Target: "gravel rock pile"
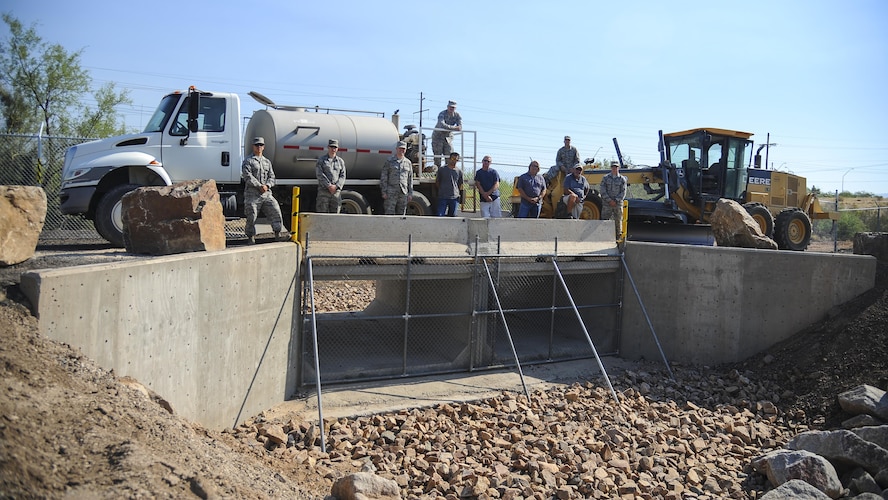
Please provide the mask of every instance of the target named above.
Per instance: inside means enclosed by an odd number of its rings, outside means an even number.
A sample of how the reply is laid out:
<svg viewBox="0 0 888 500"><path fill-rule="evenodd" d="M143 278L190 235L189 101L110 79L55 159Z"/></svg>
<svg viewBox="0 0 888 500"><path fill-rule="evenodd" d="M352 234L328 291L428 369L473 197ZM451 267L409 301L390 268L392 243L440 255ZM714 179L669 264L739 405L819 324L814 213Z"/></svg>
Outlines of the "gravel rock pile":
<svg viewBox="0 0 888 500"><path fill-rule="evenodd" d="M396 481L407 498L452 497L503 498L609 498L628 496L643 498L752 498L766 489L764 476L751 473L750 460L768 450L778 448L808 427L794 415L783 414L771 400L782 397L773 387L761 386L745 375L733 371L728 379L693 368L675 367L676 380L652 366L652 371L627 372L613 380L620 401L617 405L601 379L532 393L529 403L523 394L507 393L474 403L450 404L329 422L326 437L327 453L321 453L319 431L312 422L249 422L237 429L236 434L245 444L258 443L282 460L297 460L325 468L330 478L338 477L336 464L349 463L354 467Z"/></svg>

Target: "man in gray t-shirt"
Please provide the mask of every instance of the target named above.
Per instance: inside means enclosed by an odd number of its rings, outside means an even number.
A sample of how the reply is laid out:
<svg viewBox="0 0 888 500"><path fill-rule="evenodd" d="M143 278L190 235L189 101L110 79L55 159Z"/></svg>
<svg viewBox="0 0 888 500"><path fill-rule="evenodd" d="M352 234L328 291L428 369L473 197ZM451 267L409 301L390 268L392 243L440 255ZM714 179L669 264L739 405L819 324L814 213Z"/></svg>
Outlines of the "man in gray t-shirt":
<svg viewBox="0 0 888 500"><path fill-rule="evenodd" d="M446 165L439 168L436 175L437 197L437 216L444 216L445 215L453 217L456 215L456 211L464 181L462 171L457 168L457 163L460 157L459 153L451 152Z"/></svg>

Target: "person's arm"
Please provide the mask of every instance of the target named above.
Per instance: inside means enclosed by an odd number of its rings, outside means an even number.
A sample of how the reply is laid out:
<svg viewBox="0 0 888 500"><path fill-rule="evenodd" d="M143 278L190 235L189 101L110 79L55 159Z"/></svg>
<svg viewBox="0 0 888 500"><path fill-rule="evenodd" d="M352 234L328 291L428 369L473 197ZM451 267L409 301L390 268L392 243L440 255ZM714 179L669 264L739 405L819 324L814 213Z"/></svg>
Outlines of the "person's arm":
<svg viewBox="0 0 888 500"><path fill-rule="evenodd" d="M269 169L268 178L266 184L268 188L273 188L276 184L276 177L275 175L273 166L270 160L268 160Z"/></svg>
<svg viewBox="0 0 888 500"><path fill-rule="evenodd" d="M487 201L486 198L488 195L484 190L482 186L480 181L478 179L478 173L482 170L480 170L475 173L475 180L474 184L476 189L480 195L482 199L482 200Z"/></svg>
<svg viewBox="0 0 888 500"><path fill-rule="evenodd" d="M603 203L608 203L612 201L609 195L607 187L607 176L604 176L600 184L600 190Z"/></svg>
<svg viewBox="0 0 888 500"><path fill-rule="evenodd" d="M387 198L386 188L388 184L389 167L389 162L387 159L384 164L381 170L380 179L380 187L382 198L385 199Z"/></svg>
<svg viewBox="0 0 888 500"><path fill-rule="evenodd" d="M346 172L345 163L343 159L337 157L342 166L341 173L338 180L336 184L338 189L341 190L344 186L346 179Z"/></svg>
<svg viewBox="0 0 888 500"><path fill-rule="evenodd" d="M243 161L242 167L242 177L244 180L246 185L257 189L261 188L261 183L253 174L251 166L252 164L251 162L252 158L248 158Z"/></svg>
<svg viewBox="0 0 888 500"><path fill-rule="evenodd" d="M532 198L526 194L525 187L526 182L525 181L525 176L519 177L517 182L516 187L522 200L529 202L531 202Z"/></svg>
<svg viewBox="0 0 888 500"><path fill-rule="evenodd" d="M450 130L451 126L446 123L445 121L447 114L446 110L439 113L437 121L435 128L438 129Z"/></svg>
<svg viewBox="0 0 888 500"><path fill-rule="evenodd" d="M323 155L320 159L319 157L316 164L316 177L321 188L326 189L332 184L325 172L325 161Z"/></svg>

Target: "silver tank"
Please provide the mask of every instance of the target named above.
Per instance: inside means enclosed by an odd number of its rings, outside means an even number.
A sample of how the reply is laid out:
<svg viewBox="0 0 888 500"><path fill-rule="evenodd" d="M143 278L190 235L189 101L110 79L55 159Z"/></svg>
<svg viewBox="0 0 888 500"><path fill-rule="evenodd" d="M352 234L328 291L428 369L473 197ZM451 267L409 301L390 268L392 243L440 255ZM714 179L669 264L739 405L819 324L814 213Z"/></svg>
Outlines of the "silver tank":
<svg viewBox="0 0 888 500"><path fill-rule="evenodd" d="M245 155L251 155L252 137L261 136L265 141L265 156L272 161L276 176L280 179L315 179L316 158L326 153L328 140L339 139L339 155L345 160L347 179L379 179L383 163L395 150L399 137L397 128L392 122L384 118L364 116L327 114L300 110L271 108L257 111L253 114L247 126L245 136Z"/></svg>

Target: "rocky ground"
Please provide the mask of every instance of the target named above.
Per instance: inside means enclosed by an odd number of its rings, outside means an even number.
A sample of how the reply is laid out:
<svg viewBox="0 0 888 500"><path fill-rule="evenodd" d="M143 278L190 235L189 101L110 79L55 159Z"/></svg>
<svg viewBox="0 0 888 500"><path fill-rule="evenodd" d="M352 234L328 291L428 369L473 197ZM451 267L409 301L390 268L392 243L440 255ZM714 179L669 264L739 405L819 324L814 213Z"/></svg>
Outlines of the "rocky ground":
<svg viewBox="0 0 888 500"><path fill-rule="evenodd" d="M315 422L284 415L252 417L236 429L217 433L173 416L137 385L101 369L70 347L41 337L15 283L22 270L71 264L57 253L49 253L32 262L0 271L0 370L2 374L0 416L0 498L324 498L336 477L362 469L396 481L403 497L540 498L621 497L660 498L758 498L768 487L762 477L752 472L749 463L754 455L780 446L801 430L834 428L846 418L836 401L836 394L860 384L888 386L888 266L880 263L876 288L837 310L827 319L766 352L732 366L705 367L673 366L675 381L656 364L639 364L612 379L620 402L617 406L602 379L583 380L532 392L530 402L521 394L511 392L469 403L455 403L328 421L327 453L320 452ZM356 284L350 296L363 301L372 297L372 283ZM341 290L318 289L319 303L330 303ZM95 261L129 258L96 251Z"/></svg>

